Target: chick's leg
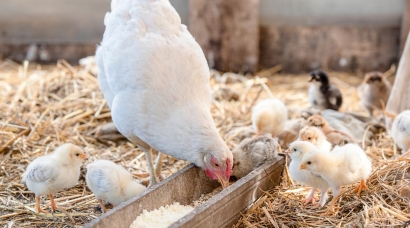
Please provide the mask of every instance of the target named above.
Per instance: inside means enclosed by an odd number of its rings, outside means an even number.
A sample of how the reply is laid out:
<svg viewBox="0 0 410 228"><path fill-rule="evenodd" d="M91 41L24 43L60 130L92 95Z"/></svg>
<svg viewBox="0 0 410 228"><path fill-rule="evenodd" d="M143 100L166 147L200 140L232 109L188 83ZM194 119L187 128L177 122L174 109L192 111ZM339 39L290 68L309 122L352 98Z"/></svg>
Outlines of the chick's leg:
<svg viewBox="0 0 410 228"><path fill-rule="evenodd" d="M358 196L360 196L362 189L364 189L369 190L366 184L366 181L364 180L362 180L358 186L352 191L356 192L356 191L358 192Z"/></svg>
<svg viewBox="0 0 410 228"><path fill-rule="evenodd" d="M323 207L326 202L328 198L328 192L327 194L328 189L321 189L320 192L321 190L321 194L320 198L319 203L315 205L312 209L315 209Z"/></svg>
<svg viewBox="0 0 410 228"><path fill-rule="evenodd" d="M44 213L48 214L49 212L42 209L41 208L40 201L40 197L35 196L37 197L35 197L36 201L36 209L38 213Z"/></svg>
<svg viewBox="0 0 410 228"><path fill-rule="evenodd" d="M315 204L317 199L316 199L314 195L316 190L315 188L312 188L311 192L305 200L303 200L303 204L306 205L310 203Z"/></svg>
<svg viewBox="0 0 410 228"><path fill-rule="evenodd" d="M58 205L56 205L53 197L52 194L47 195L49 196L50 200L50 206L52 210L53 213L58 207L56 206Z"/></svg>
<svg viewBox="0 0 410 228"><path fill-rule="evenodd" d="M98 199L98 203L99 202L103 213L106 213L107 211L107 210L102 200L100 199Z"/></svg>
<svg viewBox="0 0 410 228"><path fill-rule="evenodd" d="M325 213L322 214L325 215L332 215L336 214L336 211L337 207L335 205L337 201L342 195L343 193L341 191L340 187L335 189L334 188L333 193L334 195L332 200L330 204Z"/></svg>

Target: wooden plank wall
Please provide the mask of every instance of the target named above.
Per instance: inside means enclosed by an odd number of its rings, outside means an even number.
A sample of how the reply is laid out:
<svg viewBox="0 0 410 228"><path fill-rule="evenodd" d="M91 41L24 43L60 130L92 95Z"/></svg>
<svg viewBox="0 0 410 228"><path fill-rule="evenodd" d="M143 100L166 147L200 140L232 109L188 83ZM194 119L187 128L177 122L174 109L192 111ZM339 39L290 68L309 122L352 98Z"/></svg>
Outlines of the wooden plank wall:
<svg viewBox="0 0 410 228"><path fill-rule="evenodd" d="M350 0L333 2L318 0L255 0L232 4L222 4L234 0L170 0L181 16L183 23L188 24L191 31L202 47L210 65L218 70L242 72L253 71L281 64L284 72L306 72L319 67L337 70L385 70L398 61L406 37L410 27L410 0L399 0L392 2L385 0L366 0L360 1ZM4 1L0 0L0 57L21 61L26 59L30 44L36 43L38 51L44 51L49 58L43 62L54 62L61 57L75 63L79 58L94 54L96 45L101 39L104 28L103 23L104 14L109 10L110 0L74 0L70 1L58 0L40 0L34 1L22 0ZM400 10L407 11L402 18ZM38 52L36 58L40 61Z"/></svg>

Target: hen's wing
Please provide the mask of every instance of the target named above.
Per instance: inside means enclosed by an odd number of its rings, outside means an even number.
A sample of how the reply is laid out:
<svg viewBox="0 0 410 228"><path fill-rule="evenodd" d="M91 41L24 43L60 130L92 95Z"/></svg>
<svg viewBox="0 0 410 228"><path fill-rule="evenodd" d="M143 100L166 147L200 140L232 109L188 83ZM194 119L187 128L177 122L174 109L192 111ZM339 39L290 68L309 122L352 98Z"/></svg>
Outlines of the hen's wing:
<svg viewBox="0 0 410 228"><path fill-rule="evenodd" d="M118 1L118 5L107 15L105 20L106 28L103 40L98 51L98 62L103 71L100 81L104 95L111 105L113 120L120 132L134 143L138 143L133 137L137 136L141 140L158 150L181 159L189 159L177 155L188 149L182 142L187 140L188 133L196 130L191 127L192 121L199 122L191 117L209 119L213 123L210 113L211 93L209 82L209 71L206 60L201 48L184 26L180 24L180 17L168 1L141 0L137 1L126 0Z"/></svg>

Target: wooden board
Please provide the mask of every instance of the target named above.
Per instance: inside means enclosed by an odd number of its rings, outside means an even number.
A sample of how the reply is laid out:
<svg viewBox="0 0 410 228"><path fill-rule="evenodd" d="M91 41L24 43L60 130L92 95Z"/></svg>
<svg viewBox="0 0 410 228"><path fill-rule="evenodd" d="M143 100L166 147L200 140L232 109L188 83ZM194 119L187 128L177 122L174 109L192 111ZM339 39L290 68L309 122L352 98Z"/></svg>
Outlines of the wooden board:
<svg viewBox="0 0 410 228"><path fill-rule="evenodd" d="M272 188L279 183L281 174L284 168L285 159L280 155L277 160L265 164L244 177L240 179L226 189L215 195L210 199L170 226L174 228L179 227L226 227L231 226L240 218L240 212L244 212L254 202L267 190ZM199 198L203 194L211 193L216 187L220 186L218 182L210 180L205 174L203 170L191 164L142 194L122 204L83 227L89 228L127 228L144 209L149 211L174 202L179 202L184 205L188 205Z"/></svg>
<svg viewBox="0 0 410 228"><path fill-rule="evenodd" d="M190 5L189 30L203 50L210 66L212 68L222 71L247 72L252 72L256 71L259 57L259 0L190 0L189 5Z"/></svg>

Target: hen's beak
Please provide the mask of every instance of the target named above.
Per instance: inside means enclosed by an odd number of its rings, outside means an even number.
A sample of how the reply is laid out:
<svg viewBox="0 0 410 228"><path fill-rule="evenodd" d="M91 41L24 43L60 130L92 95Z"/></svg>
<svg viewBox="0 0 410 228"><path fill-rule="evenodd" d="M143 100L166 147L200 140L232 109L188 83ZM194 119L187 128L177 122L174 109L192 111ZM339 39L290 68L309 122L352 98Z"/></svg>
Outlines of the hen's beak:
<svg viewBox="0 0 410 228"><path fill-rule="evenodd" d="M299 169L302 170L307 168L305 164L302 164Z"/></svg>
<svg viewBox="0 0 410 228"><path fill-rule="evenodd" d="M215 173L219 182L221 183L223 189L227 188L228 186L229 188L229 179L226 180L216 173Z"/></svg>

